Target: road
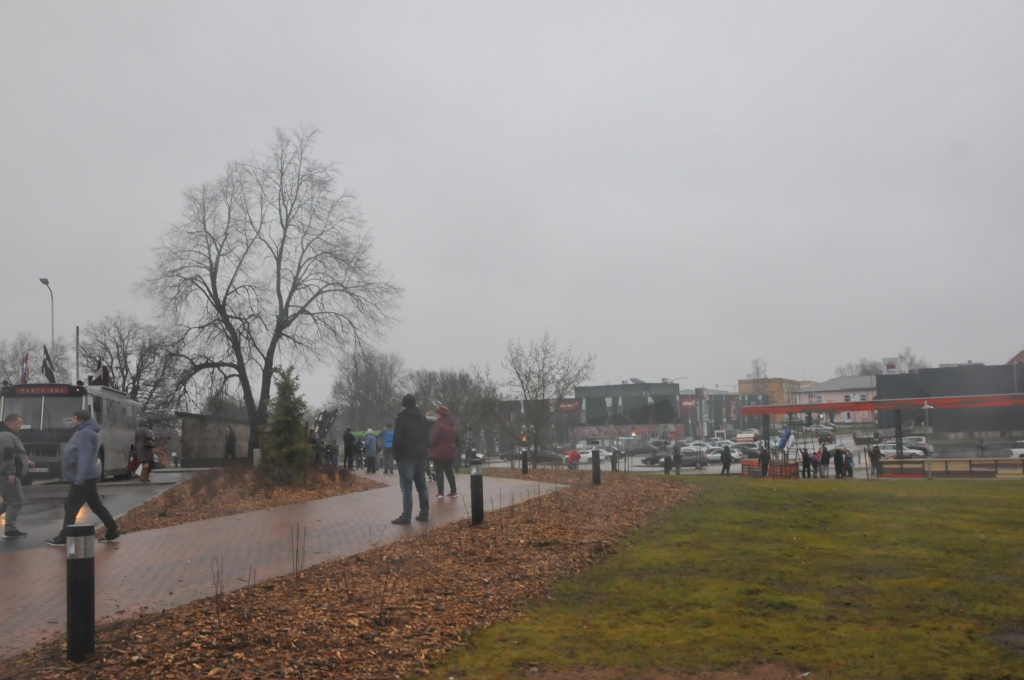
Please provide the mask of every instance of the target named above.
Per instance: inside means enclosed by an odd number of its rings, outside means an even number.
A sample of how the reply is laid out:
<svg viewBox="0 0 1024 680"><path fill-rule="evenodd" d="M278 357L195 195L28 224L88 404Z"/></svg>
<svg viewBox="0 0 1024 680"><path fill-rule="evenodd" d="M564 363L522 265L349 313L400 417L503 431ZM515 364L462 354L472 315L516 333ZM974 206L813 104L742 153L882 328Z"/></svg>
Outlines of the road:
<svg viewBox="0 0 1024 680"><path fill-rule="evenodd" d="M0 540L0 554L42 547L46 540L57 535L60 531L63 520L63 503L68 491L68 485L61 483L39 483L24 487L26 502L18 519L18 528L28 533L27 538ZM153 471L151 484L143 484L137 480L104 482L99 485L100 499L116 519L133 508L162 493L195 472L189 471L168 471ZM76 521L100 524L99 520L85 505L79 513ZM0 524L6 521L5 515Z"/></svg>

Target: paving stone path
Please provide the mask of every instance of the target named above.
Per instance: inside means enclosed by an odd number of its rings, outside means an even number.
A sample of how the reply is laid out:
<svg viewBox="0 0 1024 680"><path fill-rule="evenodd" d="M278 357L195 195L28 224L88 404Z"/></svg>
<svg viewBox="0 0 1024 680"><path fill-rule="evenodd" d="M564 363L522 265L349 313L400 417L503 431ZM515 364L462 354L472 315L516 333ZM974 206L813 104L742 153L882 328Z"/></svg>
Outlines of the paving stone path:
<svg viewBox="0 0 1024 680"><path fill-rule="evenodd" d="M130 534L111 544L96 544L96 614L98 620L129 616L142 611L159 611L213 595L212 561L221 558L226 591L244 586L251 566L256 569L258 581L292 572L291 533L298 527L306 531L305 566L345 557L469 516L469 475L456 475L460 499L434 499L435 486L431 484L431 522L402 526L389 523L402 511L397 475L378 474L369 476L388 485L382 488L293 505ZM5 616L0 619L0 657L24 651L63 632L66 625L66 550L48 546L0 555L0 587L5 603ZM485 476L485 508L495 507L554 490L554 485Z"/></svg>

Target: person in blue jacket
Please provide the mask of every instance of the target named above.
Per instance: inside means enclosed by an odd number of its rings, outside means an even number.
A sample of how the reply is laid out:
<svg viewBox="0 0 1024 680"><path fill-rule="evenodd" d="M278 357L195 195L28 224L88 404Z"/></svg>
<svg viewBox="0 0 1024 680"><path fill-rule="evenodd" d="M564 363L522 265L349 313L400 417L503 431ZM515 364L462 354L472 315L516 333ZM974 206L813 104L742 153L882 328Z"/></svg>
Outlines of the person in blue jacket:
<svg viewBox="0 0 1024 680"><path fill-rule="evenodd" d="M100 426L87 410L75 411L73 418L74 433L64 449L62 463L62 480L71 484L64 506L65 513L64 526L58 536L45 542L51 546L66 546L66 527L75 523L78 512L84 504L88 505L95 515L100 518L107 530L105 536L98 539L101 543L116 540L120 535L115 521L100 500L97 487L101 474L98 458L98 434Z"/></svg>

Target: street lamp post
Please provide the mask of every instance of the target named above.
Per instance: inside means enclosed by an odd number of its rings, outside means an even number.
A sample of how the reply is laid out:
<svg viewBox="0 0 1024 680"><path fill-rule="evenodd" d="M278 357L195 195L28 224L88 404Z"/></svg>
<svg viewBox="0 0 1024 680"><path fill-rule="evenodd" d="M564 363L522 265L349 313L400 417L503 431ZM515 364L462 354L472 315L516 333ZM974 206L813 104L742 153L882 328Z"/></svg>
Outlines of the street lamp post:
<svg viewBox="0 0 1024 680"><path fill-rule="evenodd" d="M54 299L52 289L49 284L48 278L39 278L40 282L48 288L51 299L51 341L50 350L53 351L54 337L55 336L54 329Z"/></svg>

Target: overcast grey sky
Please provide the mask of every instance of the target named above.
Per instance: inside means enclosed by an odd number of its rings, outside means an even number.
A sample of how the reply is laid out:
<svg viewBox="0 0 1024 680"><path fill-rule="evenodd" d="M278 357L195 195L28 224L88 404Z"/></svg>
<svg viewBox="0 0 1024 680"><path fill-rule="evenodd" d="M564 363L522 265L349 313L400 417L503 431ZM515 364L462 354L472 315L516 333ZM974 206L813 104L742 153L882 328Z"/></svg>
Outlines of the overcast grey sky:
<svg viewBox="0 0 1024 680"><path fill-rule="evenodd" d="M1021 257L1024 250L1024 10L1022 2L709 2L699 3L497 2L337 3L285 2L41 3L0 1L0 288L4 296L0 338L26 331L49 337L49 297L37 278L48 275L55 291L58 334L73 338L74 326L116 312L151 313L134 285L146 273L158 235L180 218L184 188L217 177L227 162L270 143L273 128L311 122L322 129L318 155L339 164L375 235L378 255L406 292L387 343L414 367L498 366L508 337L535 338L548 329L563 343L597 355L595 382L686 376L683 386L734 384L760 356L772 375L823 380L849 359L891 357L907 344L934 362L1004 362L1024 346ZM327 397L332 367L303 379L313 404Z"/></svg>

